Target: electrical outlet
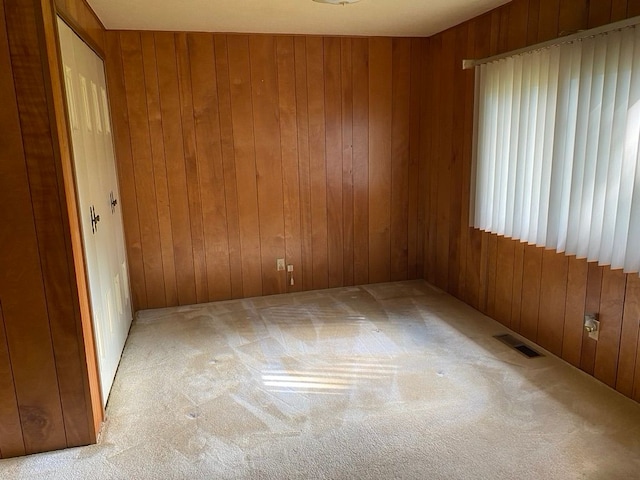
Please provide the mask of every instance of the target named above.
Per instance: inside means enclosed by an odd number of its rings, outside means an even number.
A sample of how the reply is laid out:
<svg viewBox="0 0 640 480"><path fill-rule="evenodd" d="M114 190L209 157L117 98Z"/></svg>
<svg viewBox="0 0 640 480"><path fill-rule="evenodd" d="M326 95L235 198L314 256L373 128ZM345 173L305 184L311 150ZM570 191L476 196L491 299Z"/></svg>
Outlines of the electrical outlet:
<svg viewBox="0 0 640 480"><path fill-rule="evenodd" d="M293 272L294 270L294 268L292 264L288 264L290 265L287 265L287 272Z"/></svg>
<svg viewBox="0 0 640 480"><path fill-rule="evenodd" d="M584 321L584 327L588 334L589 338L593 339L597 341L599 339L600 323L598 319L598 313L589 313L585 314Z"/></svg>
<svg viewBox="0 0 640 480"><path fill-rule="evenodd" d="M285 259L283 258L278 258L276 262L276 265L277 271L284 271L285 269Z"/></svg>

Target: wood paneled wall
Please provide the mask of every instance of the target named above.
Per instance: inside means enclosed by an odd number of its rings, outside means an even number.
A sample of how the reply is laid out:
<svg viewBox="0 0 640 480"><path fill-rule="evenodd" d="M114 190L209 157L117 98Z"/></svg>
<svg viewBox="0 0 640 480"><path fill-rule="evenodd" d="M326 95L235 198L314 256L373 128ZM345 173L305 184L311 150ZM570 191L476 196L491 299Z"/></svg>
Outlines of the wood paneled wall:
<svg viewBox="0 0 640 480"><path fill-rule="evenodd" d="M0 458L87 444L95 441L96 435L85 349L75 265L71 243L72 236L55 117L52 83L48 62L54 24L53 3L47 0L0 0L0 130L2 137L0 168L0 327Z"/></svg>
<svg viewBox="0 0 640 480"><path fill-rule="evenodd" d="M426 40L411 39L127 32L106 32L107 65L134 305L139 309L420 277L422 270L422 234L419 204L420 105ZM286 272L275 271L277 257L294 266L295 285L289 285Z"/></svg>
<svg viewBox="0 0 640 480"><path fill-rule="evenodd" d="M421 159L427 172L428 194L425 200L425 278L626 395L640 401L640 279L636 273L628 275L553 252L468 228L473 118L473 71L462 71L461 60L467 58L482 58L640 14L640 2L633 0L515 0L506 5L431 38L426 57L428 72L426 90L428 94L422 112L421 134L428 136L427 155ZM588 338L582 328L584 312L598 312L602 322L599 342Z"/></svg>

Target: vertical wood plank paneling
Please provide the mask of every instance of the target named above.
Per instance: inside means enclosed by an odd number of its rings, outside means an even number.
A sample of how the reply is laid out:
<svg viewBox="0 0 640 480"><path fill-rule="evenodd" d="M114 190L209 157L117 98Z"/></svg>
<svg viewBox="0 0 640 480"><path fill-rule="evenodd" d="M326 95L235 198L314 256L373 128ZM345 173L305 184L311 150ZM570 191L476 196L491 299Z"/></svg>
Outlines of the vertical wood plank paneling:
<svg viewBox="0 0 640 480"><path fill-rule="evenodd" d="M621 334L625 295L626 281L626 275L620 270L612 270L606 267L603 272L602 287L599 312L600 328L599 337L596 348L594 376L611 387L615 387L616 383Z"/></svg>
<svg viewBox="0 0 640 480"><path fill-rule="evenodd" d="M284 204L284 222L286 263L294 265L294 285L288 285L287 291L300 291L303 285L302 278L299 274L302 272L301 229L301 219L300 188L298 164L297 114L296 105L296 82L294 40L292 37L277 37L277 67L280 131Z"/></svg>
<svg viewBox="0 0 640 480"><path fill-rule="evenodd" d="M178 298L174 252L174 241L171 222L171 215L169 199L169 194L163 137L163 129L158 78L158 69L156 59L156 49L153 33L143 32L141 36L141 47L143 62L144 81L148 114L149 127L151 142L150 142L156 193L156 201L159 227L161 255L163 270L163 277L166 303L171 304L178 304Z"/></svg>
<svg viewBox="0 0 640 480"><path fill-rule="evenodd" d="M251 36L249 40L251 67L251 76L256 164L258 195L260 236L261 242L263 286L263 294L273 294L283 292L286 278L286 271L277 271L275 267L276 258L285 258L283 198L283 186L281 168L280 133L278 118L278 94L275 38L271 36Z"/></svg>
<svg viewBox="0 0 640 480"><path fill-rule="evenodd" d="M588 267L585 306L585 313L598 313L600 308L600 300L604 268L594 263L589 263ZM587 333L583 330L583 337L581 351L580 368L593 376L597 342L589 337Z"/></svg>
<svg viewBox="0 0 640 480"><path fill-rule="evenodd" d="M526 245L524 254L523 271L522 301L521 304L521 333L526 337L537 342L539 313L542 260L543 249L538 247Z"/></svg>
<svg viewBox="0 0 640 480"><path fill-rule="evenodd" d="M546 0L530 0L529 5L527 31L527 45L532 45L538 42L538 36L541 2L544 2Z"/></svg>
<svg viewBox="0 0 640 480"><path fill-rule="evenodd" d="M2 311L2 306L0 303L0 458L6 458L25 454L25 449L22 432L20 417L14 384L14 380L8 346L6 334L4 317Z"/></svg>
<svg viewBox="0 0 640 480"><path fill-rule="evenodd" d="M636 364L636 360L638 353L638 341L640 333L640 277L635 274L628 274L626 277L626 284L624 308L620 341L620 349L618 361L618 369L615 389L627 396L632 397L633 395L634 379L635 371L640 368L640 364Z"/></svg>
<svg viewBox="0 0 640 480"><path fill-rule="evenodd" d="M363 38L355 38L352 42L352 51L353 85L358 87L353 89L353 174L354 202L354 280L356 284L364 284L369 283L369 128L369 51L368 40Z"/></svg>
<svg viewBox="0 0 640 480"><path fill-rule="evenodd" d="M625 19L627 16L627 0L612 0L611 11L611 16L610 20L613 22L619 21Z"/></svg>
<svg viewBox="0 0 640 480"><path fill-rule="evenodd" d="M343 286L344 238L343 209L343 158L342 119L341 48L340 39L335 37L326 37L323 42L324 52L324 80L325 118L326 124L325 135L327 201L327 223L328 267L329 287Z"/></svg>
<svg viewBox="0 0 640 480"><path fill-rule="evenodd" d="M127 113L131 129L131 146L133 162L133 172L136 184L136 198L141 237L142 258L147 300L145 307L149 308L160 307L166 305L164 282L158 280L164 278L162 265L158 218L156 209L157 199L155 189L147 106L146 101L140 34L132 32L121 32L120 37L125 91L127 102Z"/></svg>
<svg viewBox="0 0 640 480"><path fill-rule="evenodd" d="M558 31L559 35L566 35L571 34L588 27L589 15L589 0L560 0L558 26Z"/></svg>
<svg viewBox="0 0 640 480"><path fill-rule="evenodd" d="M323 37L310 37L306 39L307 84L309 131L309 160L310 168L309 173L311 192L311 218L313 273L313 289L328 288L328 237L326 163L326 125L324 91L324 58Z"/></svg>
<svg viewBox="0 0 640 480"><path fill-rule="evenodd" d="M341 38L341 53L342 115L342 205L344 242L343 249L343 267L344 285L354 285L354 196L353 155L353 106L354 96L352 46L352 39L346 38Z"/></svg>
<svg viewBox="0 0 640 480"><path fill-rule="evenodd" d="M557 37L558 35L559 12L560 4L560 0L542 0L540 4L537 39L538 42L543 42Z"/></svg>
<svg viewBox="0 0 640 480"><path fill-rule="evenodd" d="M568 262L567 288L566 295L562 358L576 367L580 367L584 327L584 320L587 280L588 268L587 261L579 260L574 257L570 257Z"/></svg>
<svg viewBox="0 0 640 480"><path fill-rule="evenodd" d="M182 125L182 137L184 152L184 160L187 183L187 193L189 204L189 215L192 245L193 264L195 278L196 302L200 303L208 301L208 283L205 250L205 246L199 166L197 162L196 139L191 74L189 62L189 50L185 33L175 34L178 75L178 84Z"/></svg>
<svg viewBox="0 0 640 480"><path fill-rule="evenodd" d="M390 278L390 257L391 181L391 161L392 93L392 40L387 38L373 38L369 40L370 65L369 78L369 126L370 130L369 141L369 281L376 283Z"/></svg>
<svg viewBox="0 0 640 480"><path fill-rule="evenodd" d="M438 113L438 120L442 126L442 133L439 137L439 143L436 150L438 156L436 164L438 169L437 184L436 242L435 261L436 274L435 278L437 286L446 290L449 285L449 264L453 263L455 269L459 263L458 252L456 248L451 249L451 245L455 246L456 239L450 236L452 207L459 199L459 195L451 195L451 172L456 162L461 161L453 154L453 109L444 105L452 105L454 94L454 80L456 41L456 29L450 29L443 33L442 37L441 66L442 70L441 79L441 87L439 100L443 106Z"/></svg>
<svg viewBox="0 0 640 480"><path fill-rule="evenodd" d="M236 159L235 155L231 103L229 68L226 35L214 35L214 40L216 71L216 80L218 92L219 110L220 136L223 165L225 200L229 249L228 254L229 258L231 291L232 298L239 298L243 296L243 279L239 213L236 170Z"/></svg>
<svg viewBox="0 0 640 480"><path fill-rule="evenodd" d="M428 134L421 134L418 149L418 153L420 161L418 168L419 181L417 215L417 228L416 243L418 251L416 253L416 274L425 279L425 264L427 229L427 200L429 196L429 178L428 174L429 168L428 156L431 149L432 136ZM420 131L430 132L431 111L431 89L433 75L430 74L430 39L421 39L419 43L421 62L413 68L419 68L419 82L423 85L419 97L411 100L415 103L420 103Z"/></svg>
<svg viewBox="0 0 640 480"><path fill-rule="evenodd" d="M483 283L486 288L484 293L485 299L485 309L484 311L488 316L495 317L496 286L498 274L497 267L497 253L498 237L494 234L485 234L484 236L486 240L486 253L484 256L486 259L486 275L482 276L487 280Z"/></svg>
<svg viewBox="0 0 640 480"><path fill-rule="evenodd" d="M408 273L408 229L409 219L408 215L409 189L409 138L411 130L410 123L411 40L397 38L392 41L393 56L392 67L392 96L391 181L391 213L390 236L391 249L390 254L390 280L406 280Z"/></svg>
<svg viewBox="0 0 640 480"><path fill-rule="evenodd" d="M191 34L187 37L190 64L194 114L198 173L200 184L207 284L209 301L213 301L232 298L230 270L228 223L225 201L226 198L218 105L219 106L213 37L209 34Z"/></svg>
<svg viewBox="0 0 640 480"><path fill-rule="evenodd" d="M540 290L539 317L538 326L537 343L556 355L560 356L562 352L567 292L568 268L568 258L551 250L544 250L543 254Z"/></svg>
<svg viewBox="0 0 640 480"><path fill-rule="evenodd" d="M106 70L115 149L115 153L118 165L118 177L123 213L123 224L127 249L127 255L132 303L135 310L148 308L142 249L141 226L138 208L138 200L132 149L130 121L128 111L123 64L123 53L120 42L120 34L110 31L106 36Z"/></svg>
<svg viewBox="0 0 640 480"><path fill-rule="evenodd" d="M420 165L421 109L420 93L424 86L421 81L421 64L423 60L422 41L417 38L413 38L410 45L411 55L410 87L409 150L407 209L408 222L407 231L407 260L408 266L407 275L408 279L422 278L421 272L417 272L417 265L418 251L421 247L418 241L418 223L420 179Z"/></svg>
<svg viewBox="0 0 640 480"><path fill-rule="evenodd" d="M527 33L529 9L529 0L514 0L508 6L509 12L507 50L514 50L524 47L527 43Z"/></svg>
<svg viewBox="0 0 640 480"><path fill-rule="evenodd" d="M594 28L605 24L610 22L611 16L611 12L612 0L600 0L596 1L589 1L588 28Z"/></svg>
<svg viewBox="0 0 640 480"><path fill-rule="evenodd" d="M463 257L462 234L463 225L461 221L461 214L463 207L463 200L465 196L460 194L460 190L456 189L451 195L449 229L449 261L447 274L448 282L448 289L454 296L460 296L461 290L460 279L458 273L464 269L463 264L466 260L466 250ZM465 123L464 119L465 103L452 101L454 107L452 111L452 147L450 172L451 178L450 185L460 185L464 183L463 172L464 153L466 146L466 139L464 135ZM465 75L456 74L454 65L459 65L466 56L468 45L468 29L466 25L461 25L455 29L455 54L453 58L454 67L453 74L453 90L464 96L467 93L465 87L467 83Z"/></svg>
<svg viewBox="0 0 640 480"><path fill-rule="evenodd" d="M512 297L513 291L515 246L516 244L513 240L502 237L498 237L496 255L497 255L496 270L499 274L496 278L494 312L494 318L507 327L511 326Z"/></svg>
<svg viewBox="0 0 640 480"><path fill-rule="evenodd" d="M251 89L251 79L249 55L249 38L245 36L228 35L227 40L227 50L230 80L231 105L238 199L239 222L243 284L243 296L248 297L262 295L262 266L258 211L258 204L253 123L253 111Z"/></svg>
<svg viewBox="0 0 640 480"><path fill-rule="evenodd" d="M3 228L4 237L15 235L13 239L0 239L9 269L20 274L4 275L0 284L5 320L5 325L21 419L25 449L29 453L65 447L68 443L63 403L67 401L68 390L73 388L73 377L80 365L76 362L66 372L60 368L68 365L68 353L78 355L73 292L70 283L68 239L68 221L61 196L61 174L56 155L50 112L50 83L45 80L43 66L46 61L41 44L42 26L39 22L42 16L35 3L11 0L4 2L6 41L13 75L14 95L8 96L10 117L17 125L10 126L14 133L19 120L22 147L18 157L2 159L8 164L8 176L17 175L22 182L9 191L20 203L7 205L11 209L24 208L23 218L14 218L14 212L3 211L3 224L14 228ZM37 310L27 314L21 306L28 301L33 301ZM56 348L60 357L60 367L56 365ZM70 338L66 331L69 327L73 331ZM84 381L78 376L80 390ZM27 289L33 290L31 299Z"/></svg>
<svg viewBox="0 0 640 480"><path fill-rule="evenodd" d="M633 17L639 15L640 15L640 1L636 0L628 0L627 5L627 17Z"/></svg>
<svg viewBox="0 0 640 480"><path fill-rule="evenodd" d="M307 78L307 64L306 41L305 37L295 37L294 42L294 50L297 122L298 160L300 196L301 238L302 269L301 276L303 290L309 290L313 288L313 234L311 199L310 158L308 101Z"/></svg>
<svg viewBox="0 0 640 480"><path fill-rule="evenodd" d="M524 262L525 244L518 241L516 241L514 248L513 282L512 295L511 324L512 329L517 332L521 332L522 306L522 290L524 278Z"/></svg>
<svg viewBox="0 0 640 480"><path fill-rule="evenodd" d="M441 135L431 139L426 155L428 186L426 202L427 206L426 213L426 235L425 239L426 247L424 262L425 278L435 285L437 281L438 211L438 184L440 168L440 149L443 145ZM429 89L429 121L432 128L440 122L441 105L440 100L442 93L442 76L441 71L443 63L443 42L441 36L436 39L430 40L429 45L430 69L426 74L432 77L432 83Z"/></svg>
<svg viewBox="0 0 640 480"><path fill-rule="evenodd" d="M157 75L159 86L162 122L163 143L166 163L163 167L168 179L168 192L174 259L176 270L178 304L186 305L196 302L196 285L190 213L182 127L182 115L179 94L178 69L174 34L168 33L157 33L154 35L157 55Z"/></svg>

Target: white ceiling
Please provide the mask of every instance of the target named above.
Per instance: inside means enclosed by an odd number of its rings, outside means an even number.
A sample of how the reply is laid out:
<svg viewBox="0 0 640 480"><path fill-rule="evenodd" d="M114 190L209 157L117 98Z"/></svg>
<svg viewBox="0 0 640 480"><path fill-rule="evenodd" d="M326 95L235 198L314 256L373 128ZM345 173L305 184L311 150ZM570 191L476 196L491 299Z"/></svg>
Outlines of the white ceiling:
<svg viewBox="0 0 640 480"><path fill-rule="evenodd" d="M307 0L87 0L107 29L180 31L267 33L344 35L367 36L430 36L505 3L510 0L362 0L358 3L346 6L322 4Z"/></svg>

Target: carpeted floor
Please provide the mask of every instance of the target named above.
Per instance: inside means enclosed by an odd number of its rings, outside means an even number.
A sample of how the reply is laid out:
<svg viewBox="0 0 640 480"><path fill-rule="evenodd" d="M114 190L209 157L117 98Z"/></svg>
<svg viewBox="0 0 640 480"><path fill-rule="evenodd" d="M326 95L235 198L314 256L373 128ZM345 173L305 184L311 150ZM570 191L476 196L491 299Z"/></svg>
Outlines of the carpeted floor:
<svg viewBox="0 0 640 480"><path fill-rule="evenodd" d="M492 337L508 330L422 281L415 281L346 288L141 312L133 325L107 409L107 420L98 445L0 462L0 479L245 479L393 479L640 479L640 406L550 355L531 360Z"/></svg>

